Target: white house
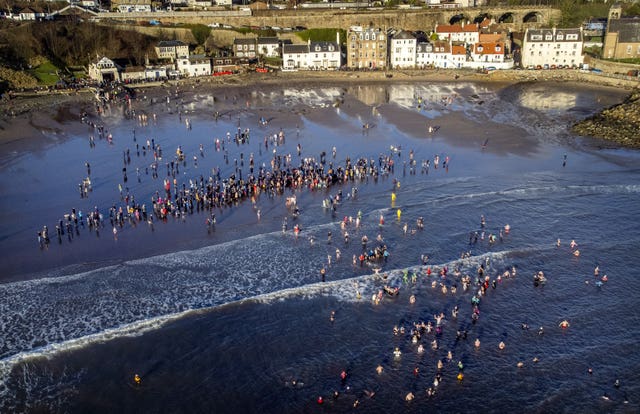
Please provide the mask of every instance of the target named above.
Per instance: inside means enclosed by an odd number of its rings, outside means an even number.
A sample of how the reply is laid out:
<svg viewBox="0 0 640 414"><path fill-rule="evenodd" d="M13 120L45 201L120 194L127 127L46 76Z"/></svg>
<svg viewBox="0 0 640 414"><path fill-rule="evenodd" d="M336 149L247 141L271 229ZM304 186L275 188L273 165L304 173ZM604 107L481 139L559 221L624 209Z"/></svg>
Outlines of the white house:
<svg viewBox="0 0 640 414"><path fill-rule="evenodd" d="M268 57L280 57L280 40L276 37L259 37L257 41L258 54Z"/></svg>
<svg viewBox="0 0 640 414"><path fill-rule="evenodd" d="M583 62L583 57L582 53L583 43L582 28L567 28L563 29L549 28L544 29L527 29L524 37L522 49L522 66L527 67L564 66L580 66Z"/></svg>
<svg viewBox="0 0 640 414"><path fill-rule="evenodd" d="M48 14L47 12L35 7L25 7L19 11L20 20L24 21L43 20L47 18Z"/></svg>
<svg viewBox="0 0 640 414"><path fill-rule="evenodd" d="M121 4L117 6L118 13L119 12L123 13L140 12L151 12L151 5L149 4Z"/></svg>
<svg viewBox="0 0 640 414"><path fill-rule="evenodd" d="M450 65L445 65L445 67L461 68L466 66L468 57L467 50L465 46L461 45L451 45L451 51L449 61Z"/></svg>
<svg viewBox="0 0 640 414"><path fill-rule="evenodd" d="M477 62L490 63L501 63L505 61L505 44L501 42L481 42L475 44L473 50L472 55L473 61Z"/></svg>
<svg viewBox="0 0 640 414"><path fill-rule="evenodd" d="M181 58L176 61L176 65L177 69L182 75L190 77L203 76L211 75L211 59L203 55L191 55L187 58Z"/></svg>
<svg viewBox="0 0 640 414"><path fill-rule="evenodd" d="M474 44L479 41L480 31L478 24L463 24L445 25L436 25L435 30L434 30L440 40L449 40L452 42L461 42L467 45Z"/></svg>
<svg viewBox="0 0 640 414"><path fill-rule="evenodd" d="M188 44L178 40L167 40L165 41L160 41L155 47L156 54L159 59L171 59L172 61L179 58L187 58L189 55L189 48Z"/></svg>
<svg viewBox="0 0 640 414"><path fill-rule="evenodd" d="M414 68L416 65L416 53L417 39L412 33L402 30L401 30L392 36L390 42L390 66L393 68Z"/></svg>
<svg viewBox="0 0 640 414"><path fill-rule="evenodd" d="M283 68L291 70L296 69L333 70L340 68L342 64L339 36L339 33L335 42L314 42L308 41L307 44L284 44L282 57L283 61Z"/></svg>
<svg viewBox="0 0 640 414"><path fill-rule="evenodd" d="M451 44L447 41L435 41L431 43L425 42L421 42L417 44L416 64L418 68L432 67L437 68L453 68L454 66L451 60Z"/></svg>
<svg viewBox="0 0 640 414"><path fill-rule="evenodd" d="M282 57L283 61L283 69L293 70L296 69L308 69L308 57L309 49L307 44L284 44Z"/></svg>
<svg viewBox="0 0 640 414"><path fill-rule="evenodd" d="M120 69L114 62L114 61L106 57L99 58L99 56L95 61L91 62L88 67L88 74L89 78L98 82L107 82L120 81Z"/></svg>
<svg viewBox="0 0 640 414"><path fill-rule="evenodd" d="M339 42L309 42L309 66L311 69L334 70L340 68L341 64L341 54L339 44Z"/></svg>

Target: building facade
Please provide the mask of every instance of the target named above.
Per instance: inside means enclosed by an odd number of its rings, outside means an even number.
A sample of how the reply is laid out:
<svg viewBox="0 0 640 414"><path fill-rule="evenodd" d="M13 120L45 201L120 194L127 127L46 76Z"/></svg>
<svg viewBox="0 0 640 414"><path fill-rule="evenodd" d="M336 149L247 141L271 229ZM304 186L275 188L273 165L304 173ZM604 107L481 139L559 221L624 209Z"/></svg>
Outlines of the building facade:
<svg viewBox="0 0 640 414"><path fill-rule="evenodd" d="M258 55L258 47L256 38L235 38L233 44L233 50L234 56L242 58L256 58Z"/></svg>
<svg viewBox="0 0 640 414"><path fill-rule="evenodd" d="M342 64L340 45L338 37L337 42L312 42L310 41L306 44L284 44L282 57L284 70L335 70L340 68Z"/></svg>
<svg viewBox="0 0 640 414"><path fill-rule="evenodd" d="M418 43L417 47L416 64L418 68L454 68L455 66L451 58L451 44L447 41L434 41L432 42L422 42Z"/></svg>
<svg viewBox="0 0 640 414"><path fill-rule="evenodd" d="M156 54L159 59L169 59L173 61L183 58L188 58L189 54L189 46L185 43L181 41L177 40L171 40L167 41L160 41L155 47Z"/></svg>
<svg viewBox="0 0 640 414"><path fill-rule="evenodd" d="M356 26L351 26L347 33L347 67L357 69L385 69L388 65L388 43L386 30L380 28Z"/></svg>
<svg viewBox="0 0 640 414"><path fill-rule="evenodd" d="M390 37L390 68L416 68L416 53L417 39L412 33L402 30L401 30Z"/></svg>
<svg viewBox="0 0 640 414"><path fill-rule="evenodd" d="M505 44L501 42L480 42L475 44L473 48L472 57L473 61L485 63L489 64L494 63L501 63L505 61Z"/></svg>
<svg viewBox="0 0 640 414"><path fill-rule="evenodd" d="M459 42L468 45L477 43L479 41L480 31L478 24L466 24L447 25L436 25L434 31L440 40L449 40L452 42Z"/></svg>
<svg viewBox="0 0 640 414"><path fill-rule="evenodd" d="M622 7L618 4L616 4L609 9L609 19L607 25L602 53L602 57L606 59L628 59L640 57L640 17L622 17Z"/></svg>
<svg viewBox="0 0 640 414"><path fill-rule="evenodd" d="M544 68L559 67L575 67L580 66L583 62L582 48L583 48L582 28L569 28L563 29L548 28L544 29L527 29L523 40L522 53L522 65L526 68L535 68L540 67Z"/></svg>
<svg viewBox="0 0 640 414"><path fill-rule="evenodd" d="M176 65L177 69L181 75L189 77L204 76L211 75L211 59L203 55L192 55L187 58L182 58L177 60Z"/></svg>
<svg viewBox="0 0 640 414"><path fill-rule="evenodd" d="M276 37L259 37L257 40L257 48L258 54L263 56L270 57L280 57L280 40Z"/></svg>
<svg viewBox="0 0 640 414"><path fill-rule="evenodd" d="M112 82L117 81L118 83L121 79L120 74L120 69L114 62L114 61L106 57L99 57L94 61L89 64L88 69L88 74L89 78L98 82Z"/></svg>

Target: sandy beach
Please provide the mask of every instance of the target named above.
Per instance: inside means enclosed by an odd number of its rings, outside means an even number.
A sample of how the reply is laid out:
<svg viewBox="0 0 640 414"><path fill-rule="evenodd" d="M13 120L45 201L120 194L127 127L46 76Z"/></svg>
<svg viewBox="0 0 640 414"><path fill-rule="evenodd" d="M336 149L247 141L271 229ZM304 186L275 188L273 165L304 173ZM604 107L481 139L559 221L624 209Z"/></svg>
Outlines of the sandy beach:
<svg viewBox="0 0 640 414"><path fill-rule="evenodd" d="M450 70L439 69L428 71L411 70L386 72L311 71L260 73L251 73L229 76L189 79L164 83L152 83L132 86L142 98L159 99L173 94L177 86L182 98L187 100L196 93L226 94L230 96L247 94L258 89L269 88L277 89L281 86L304 88L331 86L345 86L351 84L386 84L416 82L490 83L497 86L506 86L524 82L541 82L586 83L629 90L640 85L640 83L605 77L573 70L535 71L514 70L506 71L494 71L488 74L472 71ZM0 101L0 144L33 136L33 131L49 131L60 132L71 125L71 121L79 120L83 112L91 112L96 103L94 90L82 90L78 91L60 91L32 93L15 93L13 98Z"/></svg>

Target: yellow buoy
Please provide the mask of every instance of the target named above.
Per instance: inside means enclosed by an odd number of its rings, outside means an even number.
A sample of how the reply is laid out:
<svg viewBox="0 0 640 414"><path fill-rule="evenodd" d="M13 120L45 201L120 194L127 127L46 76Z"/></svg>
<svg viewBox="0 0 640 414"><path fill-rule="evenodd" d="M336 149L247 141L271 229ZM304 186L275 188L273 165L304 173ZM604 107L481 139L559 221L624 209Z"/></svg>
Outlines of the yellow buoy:
<svg viewBox="0 0 640 414"><path fill-rule="evenodd" d="M462 381L464 379L464 375L461 371L460 373L458 373L457 377L458 381Z"/></svg>
<svg viewBox="0 0 640 414"><path fill-rule="evenodd" d="M397 194L393 193L391 195L391 200L394 201L396 200L396 195Z"/></svg>
<svg viewBox="0 0 640 414"><path fill-rule="evenodd" d="M401 213L401 209L398 209L397 212L397 216L398 220L400 220L402 212Z"/></svg>
<svg viewBox="0 0 640 414"><path fill-rule="evenodd" d="M141 377L137 374L135 374L134 377L134 382L137 384L135 385L140 385L141 383Z"/></svg>

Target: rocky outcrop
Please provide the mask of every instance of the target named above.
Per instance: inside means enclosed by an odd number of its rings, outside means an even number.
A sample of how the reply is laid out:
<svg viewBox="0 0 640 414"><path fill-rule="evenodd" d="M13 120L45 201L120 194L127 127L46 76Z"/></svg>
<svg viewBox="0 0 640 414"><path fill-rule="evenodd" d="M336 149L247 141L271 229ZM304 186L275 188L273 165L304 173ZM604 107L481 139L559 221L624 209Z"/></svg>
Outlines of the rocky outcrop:
<svg viewBox="0 0 640 414"><path fill-rule="evenodd" d="M573 131L580 135L604 139L610 141L620 144L627 147L640 148L640 90L636 89L621 103L613 106L578 123L573 126Z"/></svg>

